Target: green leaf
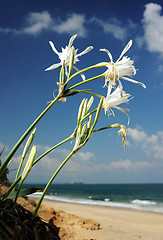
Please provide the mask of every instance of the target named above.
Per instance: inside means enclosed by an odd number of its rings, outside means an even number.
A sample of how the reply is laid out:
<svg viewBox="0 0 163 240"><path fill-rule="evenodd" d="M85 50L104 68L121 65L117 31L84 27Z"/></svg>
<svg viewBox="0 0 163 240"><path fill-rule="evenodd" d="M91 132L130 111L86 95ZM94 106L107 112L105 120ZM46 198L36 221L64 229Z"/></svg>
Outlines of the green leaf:
<svg viewBox="0 0 163 240"><path fill-rule="evenodd" d="M34 188L29 188L21 189L18 195L18 197L22 197L33 193L41 191L43 189L40 187L32 187ZM17 192L15 192L7 196L7 199L15 199L16 195Z"/></svg>

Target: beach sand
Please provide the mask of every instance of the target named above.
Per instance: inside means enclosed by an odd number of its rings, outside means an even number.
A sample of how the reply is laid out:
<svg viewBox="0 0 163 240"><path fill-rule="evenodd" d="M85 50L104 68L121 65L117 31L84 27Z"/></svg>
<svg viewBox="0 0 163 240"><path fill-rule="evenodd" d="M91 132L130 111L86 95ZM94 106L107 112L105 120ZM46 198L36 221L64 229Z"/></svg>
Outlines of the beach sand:
<svg viewBox="0 0 163 240"><path fill-rule="evenodd" d="M54 220L54 224L62 229L62 228L66 229L67 233L67 237L65 239L63 233L63 239L72 240L70 239L79 240L130 240L134 239L149 240L163 240L163 214L161 213L150 212L134 210L127 209L113 208L101 206L84 205L59 202L54 201L44 200L43 203L46 207L53 208L56 213L56 223Z"/></svg>

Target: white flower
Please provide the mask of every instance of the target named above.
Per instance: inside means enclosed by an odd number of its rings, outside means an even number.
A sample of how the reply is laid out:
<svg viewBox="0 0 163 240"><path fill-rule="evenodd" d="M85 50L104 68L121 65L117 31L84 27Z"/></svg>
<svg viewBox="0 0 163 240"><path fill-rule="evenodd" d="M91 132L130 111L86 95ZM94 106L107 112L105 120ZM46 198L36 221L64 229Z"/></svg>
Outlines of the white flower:
<svg viewBox="0 0 163 240"><path fill-rule="evenodd" d="M67 73L67 64L69 64L71 56L72 48L73 41L74 41L77 35L78 34L74 35L70 38L68 46L67 46L64 48L62 48L62 52L58 52L53 43L54 42L49 41L50 46L51 44L52 49L58 56L60 60L60 63L54 64L46 69L45 70L45 71L52 70L58 68L58 67L63 65L63 63L65 64L66 68L66 75ZM92 50L93 48L94 47L90 46L88 47L83 51L81 53L77 54L78 49L75 49L74 58L74 64L79 61L78 57L83 55Z"/></svg>
<svg viewBox="0 0 163 240"><path fill-rule="evenodd" d="M116 80L118 80L121 78L128 81L139 84L145 88L147 87L142 83L137 81L130 78L128 78L128 76L131 77L136 74L136 70L134 65L133 65L134 63L129 57L123 56L129 49L132 45L132 40L129 41L129 42L123 50L120 56L116 62L114 64L113 59L113 58L110 52L106 49L100 49L100 51L105 51L108 55L111 61L105 66L108 68L105 75L105 85L103 86L107 86L107 82L110 81L112 82L112 86L116 84Z"/></svg>
<svg viewBox="0 0 163 240"><path fill-rule="evenodd" d="M120 130L118 132L118 136L120 136L121 134L122 138L122 143L124 144L124 148L126 149L127 141L126 137L127 139L127 130L125 126L121 124L120 126Z"/></svg>
<svg viewBox="0 0 163 240"><path fill-rule="evenodd" d="M121 111L129 117L127 113L126 112L130 110L122 107L117 106L123 103L129 103L127 102L131 99L128 98L132 96L124 91L123 90L122 85L120 82L117 88L111 93L112 89L112 84L113 83L109 82L108 90L106 98L105 97L103 103L103 107L105 110L105 114L109 113L108 114L108 118L110 114L111 115L115 116L114 111L113 112L112 108L115 108Z"/></svg>

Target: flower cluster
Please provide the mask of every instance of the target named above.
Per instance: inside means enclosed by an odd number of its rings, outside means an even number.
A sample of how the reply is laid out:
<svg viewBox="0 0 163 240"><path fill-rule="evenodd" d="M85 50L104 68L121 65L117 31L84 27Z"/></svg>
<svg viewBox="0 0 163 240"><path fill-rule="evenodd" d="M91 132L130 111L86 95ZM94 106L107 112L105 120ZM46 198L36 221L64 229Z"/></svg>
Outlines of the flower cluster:
<svg viewBox="0 0 163 240"><path fill-rule="evenodd" d="M136 71L133 60L126 56L124 56L127 51L129 50L132 45L132 40L130 40L121 53L119 57L115 63L113 59L112 55L109 50L105 49L100 49L100 51L102 51L106 52L109 57L110 61L95 65L97 67L107 67L107 69L104 73L103 75L105 78L105 82L104 87L106 86L108 88L107 95L108 96L104 97L103 106L105 113L108 117L111 115L115 116L115 114L112 108L115 108L121 111L129 117L130 116L126 113L130 110L129 109L118 106L121 104L126 103L131 99L131 95L123 90L123 85L122 87L121 79L129 81L140 85L145 88L146 88L145 84L144 84L133 79L132 78L136 73ZM53 51L57 54L60 60L60 63L56 64L54 64L48 68L47 67L46 71L55 69L56 68L64 65L66 69L66 76L68 72L67 67L68 63L70 67L70 62L72 50L72 44L75 39L77 35L75 35L70 38L68 46L64 48L62 48L62 52L60 53L58 52L51 41L49 42L51 46ZM87 53L93 49L93 47L89 45L84 51L79 54L77 54L78 49L74 50L73 65L80 60L77 58ZM79 71L76 67L72 66L78 71ZM81 70L79 74L82 74ZM118 82L118 86L116 86L117 84Z"/></svg>
<svg viewBox="0 0 163 240"><path fill-rule="evenodd" d="M68 45L64 48L62 48L62 52L58 52L54 45L51 41L49 42L52 49L58 56L61 62L52 65L46 69L46 71L55 69L61 66L61 68L58 81L57 80L58 91L57 95L42 112L28 128L10 152L3 163L0 167L0 176L2 175L5 169L18 149L27 137L30 134L23 151L21 160L16 174L14 183L10 187L2 198L3 200L7 197L14 198L16 203L18 197L38 191L40 188L21 189L24 181L35 164L52 151L63 144L75 138L75 143L72 150L53 174L46 186L35 208L33 215L36 216L41 203L50 185L59 172L71 157L81 149L90 139L93 133L112 128L119 128L118 135L122 137L122 142L126 149L126 143L127 129L123 124L117 123L96 129L97 124L100 116L102 108L104 108L105 115L109 118L110 115L115 116L113 109L119 110L129 117L128 113L129 109L122 107L122 104L126 104L132 98L130 94L124 91L121 80L126 80L140 85L145 88L147 87L142 83L137 81L132 78L136 73L136 69L133 60L126 56L123 55L132 47L132 40L130 40L120 55L120 56L115 63L111 54L107 49L100 49L100 51L106 52L111 62L101 62L85 68L81 70L77 69L74 65L79 61L79 57L91 51L94 47L90 46L80 53L77 53L79 50L74 48L73 43L77 35L75 35L70 38ZM35 159L37 147L34 145L30 152L29 151L34 138L36 130L35 127L42 118L53 106L58 101L65 102L68 97L81 93L92 94L89 100L84 98L80 104L77 119L77 124L73 132L70 136L53 146L36 159ZM87 89L76 89L82 85L101 78L105 78L105 82L104 87L107 87L107 93L106 97L102 96L97 93L94 93ZM99 74L87 79L85 77L85 72L93 69L106 67L108 69ZM69 86L71 80L80 74L83 79L73 85ZM94 96L100 98L98 106L92 110L91 110L94 100ZM25 167L21 174L21 169L28 152L30 153L26 162ZM73 73L73 69L76 69L75 73ZM18 182L20 182L18 188L17 187Z"/></svg>

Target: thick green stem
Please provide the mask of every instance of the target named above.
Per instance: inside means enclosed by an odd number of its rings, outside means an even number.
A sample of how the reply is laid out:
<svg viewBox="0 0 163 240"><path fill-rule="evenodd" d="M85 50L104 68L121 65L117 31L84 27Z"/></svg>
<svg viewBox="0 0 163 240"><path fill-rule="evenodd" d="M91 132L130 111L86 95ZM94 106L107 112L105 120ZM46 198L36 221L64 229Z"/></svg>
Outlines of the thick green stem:
<svg viewBox="0 0 163 240"><path fill-rule="evenodd" d="M78 83L70 87L68 90L70 90L81 85L94 80L101 78L105 76L105 74L102 74L98 75L94 77L88 79L84 81Z"/></svg>
<svg viewBox="0 0 163 240"><path fill-rule="evenodd" d="M46 186L37 204L33 213L33 216L37 216L36 215L42 202L44 197L48 190L48 189L53 181L54 179L66 163L72 156L75 152L76 151L72 151L62 163L53 175Z"/></svg>
<svg viewBox="0 0 163 240"><path fill-rule="evenodd" d="M69 77L67 81L66 82L67 85L69 81L76 76L80 74L89 70L90 70L101 67L107 67L105 66L109 63L104 62L102 63L96 64L92 66L88 67L78 71Z"/></svg>
<svg viewBox="0 0 163 240"><path fill-rule="evenodd" d="M11 159L22 143L31 131L36 125L40 120L47 112L58 100L60 98L59 94L47 107L38 117L31 125L27 130L22 136L16 144L8 155L7 157L3 163L0 168L0 175L2 174L5 168L8 164Z"/></svg>
<svg viewBox="0 0 163 240"><path fill-rule="evenodd" d="M17 199L19 194L19 192L23 183L23 181L21 181L17 190L15 199L14 203L16 204Z"/></svg>
<svg viewBox="0 0 163 240"><path fill-rule="evenodd" d="M93 131L95 132L99 132L97 131L105 130L111 128L121 128L119 127L123 124L118 123L117 124L113 124L106 127L100 128Z"/></svg>
<svg viewBox="0 0 163 240"><path fill-rule="evenodd" d="M16 180L19 176L20 171L23 163L24 162L24 158L22 158L20 163L18 169L15 179ZM14 192L16 187L16 185L13 189Z"/></svg>
<svg viewBox="0 0 163 240"><path fill-rule="evenodd" d="M44 153L33 162L33 166L40 160L49 153L55 149L68 141L73 139L75 138L75 134L73 132L73 134L64 140L54 146ZM21 173L14 182L9 188L6 192L5 195L2 196L2 199L5 199L11 192L15 187L20 180L21 178Z"/></svg>
<svg viewBox="0 0 163 240"><path fill-rule="evenodd" d="M38 158L33 162L33 166L34 165L45 156L52 151L61 145L65 143L70 140L71 140L75 137L73 133L72 135L59 143L54 146L44 153Z"/></svg>

